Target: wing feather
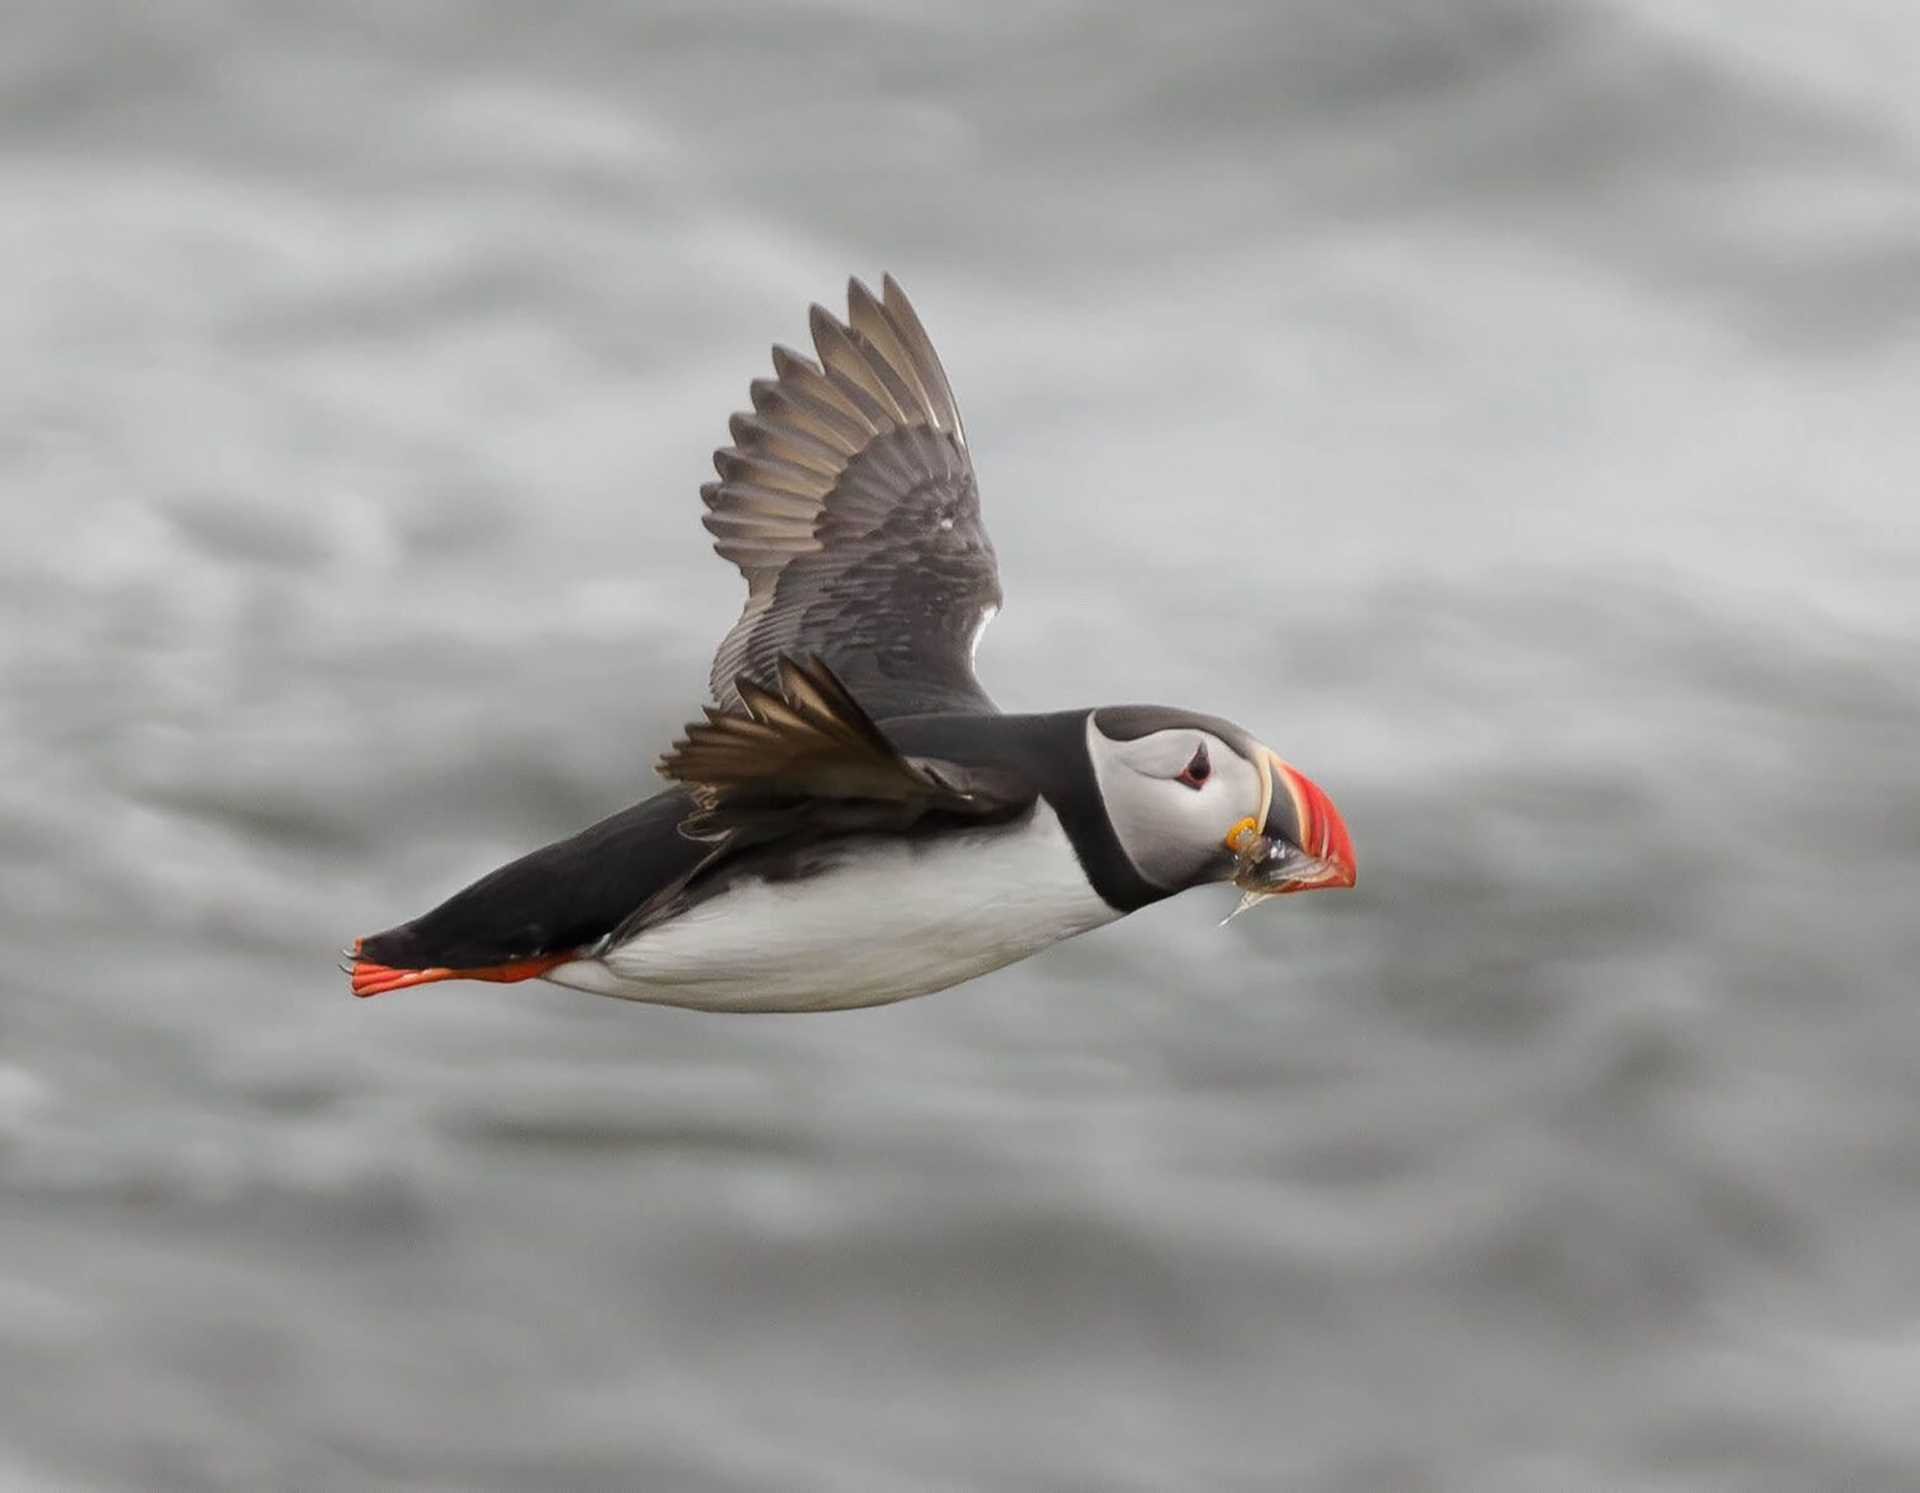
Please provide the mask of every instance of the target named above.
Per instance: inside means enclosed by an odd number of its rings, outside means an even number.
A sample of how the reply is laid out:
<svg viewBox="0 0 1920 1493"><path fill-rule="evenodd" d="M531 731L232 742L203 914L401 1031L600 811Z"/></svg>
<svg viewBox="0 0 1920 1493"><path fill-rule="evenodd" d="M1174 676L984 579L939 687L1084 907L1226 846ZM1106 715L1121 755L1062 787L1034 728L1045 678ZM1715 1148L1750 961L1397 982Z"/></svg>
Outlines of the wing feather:
<svg viewBox="0 0 1920 1493"><path fill-rule="evenodd" d="M883 308L903 347L907 349L930 397L929 411L935 416L938 426L954 437L963 449L967 446L964 424L943 366L924 327L904 292L891 275L883 275Z"/></svg>
<svg viewBox="0 0 1920 1493"><path fill-rule="evenodd" d="M938 427L940 415L915 358L903 342L881 305L857 277L849 283L849 323L854 336L871 349L875 366L887 380L901 391L903 409L927 413Z"/></svg>
<svg viewBox="0 0 1920 1493"><path fill-rule="evenodd" d="M802 662L782 655L777 665L778 690L768 689L747 678L739 679L737 708L706 707L703 721L690 724L659 763L660 773L691 788L696 809L679 826L686 836L734 845L804 834L902 831L930 815L977 820L1005 816L1032 803L1035 790L1008 774L900 754L833 671L817 658Z"/></svg>
<svg viewBox="0 0 1920 1493"><path fill-rule="evenodd" d="M847 453L839 451L795 427L772 424L757 414L736 413L731 419L729 429L737 451L766 455L834 480L843 469Z"/></svg>
<svg viewBox="0 0 1920 1493"><path fill-rule="evenodd" d="M810 328L822 366L829 379L860 400L874 421L877 433L889 425L909 424L910 398L895 398L877 358L871 358L851 333L824 308L815 303L809 311Z"/></svg>
<svg viewBox="0 0 1920 1493"><path fill-rule="evenodd" d="M855 413L849 413L838 401L818 397L802 385L801 379L790 375L786 383L756 379L750 386L750 398L756 409L769 416L777 418L822 442L838 452L843 461L857 454L874 434Z"/></svg>
<svg viewBox="0 0 1920 1493"><path fill-rule="evenodd" d="M788 496L799 506L818 512L820 502L832 489L837 474L824 472L769 452L730 448L715 452L715 467L722 479L731 484L747 484Z"/></svg>
<svg viewBox="0 0 1920 1493"><path fill-rule="evenodd" d="M850 283L846 324L816 305L808 317L818 361L781 346L773 350L774 377L750 385L753 412L735 415L729 425L734 444L714 455L720 480L701 489L717 551L740 567L749 587L744 613L717 650L712 672L713 697L725 708L742 704L741 678L766 690L780 687L780 657L806 655L823 659L860 701L880 715L994 708L972 673L972 644L1001 599L994 552L980 519L977 490L957 403L933 345L897 282L887 275L878 298L857 280Z"/></svg>

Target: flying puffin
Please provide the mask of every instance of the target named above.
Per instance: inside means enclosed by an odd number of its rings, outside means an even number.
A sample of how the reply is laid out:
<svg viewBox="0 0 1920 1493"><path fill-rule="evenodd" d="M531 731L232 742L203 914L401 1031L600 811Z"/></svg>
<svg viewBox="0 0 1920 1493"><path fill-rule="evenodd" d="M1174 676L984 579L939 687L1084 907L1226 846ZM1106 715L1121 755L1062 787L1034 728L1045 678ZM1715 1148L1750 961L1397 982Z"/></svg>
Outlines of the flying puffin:
<svg viewBox="0 0 1920 1493"><path fill-rule="evenodd" d="M1232 880L1248 904L1279 893L1355 885L1355 852L1342 819L1322 789L1239 726L1212 716L1156 706L1116 705L1033 714L1002 714L974 677L974 649L1002 601L994 551L982 523L968 440L948 379L917 314L890 275L879 298L854 279L845 324L816 304L809 319L818 362L776 346L773 378L751 383L752 412L736 414L702 497L716 550L744 573L748 600L711 666L712 704L657 763L670 787L582 831L497 869L418 918L354 942L344 966L359 997L447 979L544 980L587 992L712 1011L790 1012L864 1007L931 993L996 969L1194 886Z"/></svg>

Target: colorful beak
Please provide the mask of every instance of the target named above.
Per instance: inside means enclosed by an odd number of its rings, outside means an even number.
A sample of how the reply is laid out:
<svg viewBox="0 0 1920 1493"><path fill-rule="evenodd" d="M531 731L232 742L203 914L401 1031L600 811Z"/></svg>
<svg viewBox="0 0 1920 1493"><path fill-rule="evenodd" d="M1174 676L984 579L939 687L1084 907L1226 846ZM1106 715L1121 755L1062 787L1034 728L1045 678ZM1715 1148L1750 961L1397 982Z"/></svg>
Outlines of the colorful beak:
<svg viewBox="0 0 1920 1493"><path fill-rule="evenodd" d="M1351 888L1357 883L1357 865L1352 841L1344 821L1324 790L1270 750L1265 753L1269 782L1265 815L1258 839L1250 842L1233 879L1243 890L1262 895L1276 895L1309 890Z"/></svg>

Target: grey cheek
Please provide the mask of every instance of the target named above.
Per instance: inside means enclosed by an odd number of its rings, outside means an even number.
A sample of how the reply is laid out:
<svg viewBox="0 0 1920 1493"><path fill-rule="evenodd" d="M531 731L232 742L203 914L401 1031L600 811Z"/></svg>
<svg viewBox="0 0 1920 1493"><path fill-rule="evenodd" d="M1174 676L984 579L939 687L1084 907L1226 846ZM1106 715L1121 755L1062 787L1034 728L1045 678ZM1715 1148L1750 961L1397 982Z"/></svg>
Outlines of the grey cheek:
<svg viewBox="0 0 1920 1493"><path fill-rule="evenodd" d="M1143 876L1161 886L1171 888L1183 887L1205 877L1213 858L1209 843L1199 835L1188 803L1172 798L1167 784L1141 780L1139 791L1126 806L1127 816L1124 825L1117 825L1125 851Z"/></svg>
<svg viewBox="0 0 1920 1493"><path fill-rule="evenodd" d="M1125 747L1117 749L1089 722L1089 750L1109 822L1123 855L1143 879L1172 891L1211 877L1212 837L1203 833L1206 815L1196 813L1198 794L1192 800L1174 796L1190 794L1191 790L1175 787L1164 779L1145 775ZM1226 755L1226 748L1209 745L1218 761ZM1173 755L1180 758L1185 742L1177 743ZM1175 761L1170 771L1177 771L1180 763Z"/></svg>

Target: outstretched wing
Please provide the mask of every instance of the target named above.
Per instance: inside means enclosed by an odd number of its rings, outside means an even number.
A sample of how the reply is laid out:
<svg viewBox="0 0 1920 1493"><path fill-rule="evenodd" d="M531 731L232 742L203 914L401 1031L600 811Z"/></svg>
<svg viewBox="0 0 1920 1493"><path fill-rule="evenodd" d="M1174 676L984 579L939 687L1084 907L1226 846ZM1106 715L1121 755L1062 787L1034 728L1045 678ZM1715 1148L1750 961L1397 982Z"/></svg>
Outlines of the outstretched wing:
<svg viewBox="0 0 1920 1493"><path fill-rule="evenodd" d="M985 821L1010 816L1034 802L1036 790L1012 774L898 753L826 663L817 658L804 663L783 656L777 661L778 695L744 678L736 683L741 705L733 709L707 708L705 722L691 724L658 765L663 775L692 787L696 810L679 825L682 835L724 842L735 849L768 840L854 833L900 833L930 818Z"/></svg>
<svg viewBox="0 0 1920 1493"><path fill-rule="evenodd" d="M809 320L819 363L775 347L775 378L750 385L754 411L733 416L733 445L714 453L720 480L701 489L716 550L739 566L749 585L745 610L718 650L710 677L714 698L723 708L743 704L738 679L772 689L782 654L824 660L874 716L997 709L973 675L973 649L1002 599L994 551L982 524L964 427L939 358L900 286L888 275L878 301L857 279L849 283L847 325L816 304Z"/></svg>

